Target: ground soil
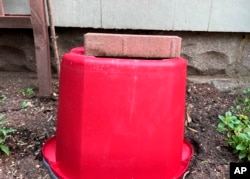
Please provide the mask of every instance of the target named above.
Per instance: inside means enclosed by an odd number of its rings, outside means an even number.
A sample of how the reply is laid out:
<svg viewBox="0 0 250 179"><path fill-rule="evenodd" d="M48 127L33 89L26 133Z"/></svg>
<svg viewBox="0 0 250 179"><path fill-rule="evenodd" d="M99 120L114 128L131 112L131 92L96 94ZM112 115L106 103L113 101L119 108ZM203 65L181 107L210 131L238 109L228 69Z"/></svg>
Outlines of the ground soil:
<svg viewBox="0 0 250 179"><path fill-rule="evenodd" d="M36 86L36 79L34 74L20 73L12 73L0 72L0 98L2 94L7 97L5 100L0 101L0 114L4 114L5 118L9 120L7 127L11 127L17 130L5 143L10 147L11 153L9 157L0 152L0 179L13 178L25 178L29 179L34 178L38 178L45 179L50 177L42 163L41 148L44 142L50 137L55 134L56 129L58 84L57 78L53 80L53 90L54 94L48 98L40 98L36 96L37 92ZM227 146L224 135L216 131L216 126L218 123L218 115L224 113L233 103L236 96L225 93L219 91L209 84L196 84L189 82L187 83L186 111L189 121L185 128L185 138L191 142L194 148L194 154L187 172L185 178L190 179L203 179L212 178L217 179L229 178L229 162L238 162L238 158L231 153L231 149ZM30 87L36 92L31 95L23 95L22 91ZM21 106L24 101L29 105L26 109Z"/></svg>

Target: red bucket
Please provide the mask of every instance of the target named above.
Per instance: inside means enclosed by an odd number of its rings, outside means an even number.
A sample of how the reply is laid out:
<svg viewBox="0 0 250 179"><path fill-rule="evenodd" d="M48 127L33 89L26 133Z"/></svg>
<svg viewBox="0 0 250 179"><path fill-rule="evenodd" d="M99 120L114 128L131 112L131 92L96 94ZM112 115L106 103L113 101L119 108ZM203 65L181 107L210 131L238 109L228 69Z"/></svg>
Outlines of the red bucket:
<svg viewBox="0 0 250 179"><path fill-rule="evenodd" d="M56 136L47 141L42 149L44 159L54 176L61 178L77 179L81 178L88 179L170 179L181 177L187 168L193 152L191 145L184 138L184 118L186 75L186 60L182 58L163 59L159 60L104 58L84 55L83 47L78 47L63 56L61 68L57 130Z"/></svg>

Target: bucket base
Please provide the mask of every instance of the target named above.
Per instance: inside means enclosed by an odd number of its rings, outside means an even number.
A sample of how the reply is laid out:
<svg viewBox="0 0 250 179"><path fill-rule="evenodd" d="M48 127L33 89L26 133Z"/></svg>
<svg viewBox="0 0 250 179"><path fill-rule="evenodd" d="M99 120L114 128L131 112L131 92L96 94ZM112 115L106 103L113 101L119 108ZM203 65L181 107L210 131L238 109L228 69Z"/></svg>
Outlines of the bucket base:
<svg viewBox="0 0 250 179"><path fill-rule="evenodd" d="M43 157L43 162L44 166L48 169L51 179L58 179L58 178L51 169L50 165L48 164L44 158Z"/></svg>
<svg viewBox="0 0 250 179"><path fill-rule="evenodd" d="M56 137L54 136L55 137L51 137L44 145L42 149L43 158L43 162L46 168L48 169L52 179L56 179L61 178L63 179L70 178L70 176L65 176L58 166L56 162L55 156L56 142ZM190 160L193 154L193 148L189 142L185 140L184 139L182 154L182 159L180 167L178 172L176 173L174 178L178 178L182 177L185 172L189 166Z"/></svg>

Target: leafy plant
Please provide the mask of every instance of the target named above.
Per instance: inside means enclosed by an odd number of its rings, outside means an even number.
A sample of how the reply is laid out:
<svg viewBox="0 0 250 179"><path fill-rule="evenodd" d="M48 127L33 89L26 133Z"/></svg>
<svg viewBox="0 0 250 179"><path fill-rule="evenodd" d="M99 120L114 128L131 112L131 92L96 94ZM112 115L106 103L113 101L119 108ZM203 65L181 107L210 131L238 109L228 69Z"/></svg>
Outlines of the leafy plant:
<svg viewBox="0 0 250 179"><path fill-rule="evenodd" d="M27 101L23 101L21 105L21 108L25 109L29 107L33 107L32 106L31 102Z"/></svg>
<svg viewBox="0 0 250 179"><path fill-rule="evenodd" d="M8 137L9 137L11 136L9 135L17 130L11 128L7 129L5 128L4 124L8 122L8 120L4 120L4 115L1 115L0 113L0 150L5 153L5 154L9 156L10 152L8 146L5 145L5 142Z"/></svg>
<svg viewBox="0 0 250 179"><path fill-rule="evenodd" d="M250 162L250 88L246 90L245 90L242 96L236 99L236 106L231 107L231 109L224 114L226 115L219 115L220 122L219 123L216 129L220 132L226 132L227 136L227 142L233 149L233 153L238 154L240 159L242 159L247 158Z"/></svg>
<svg viewBox="0 0 250 179"><path fill-rule="evenodd" d="M22 96L26 97L24 96L30 96L34 95L34 89L31 87L30 87L26 88L26 89L21 91Z"/></svg>

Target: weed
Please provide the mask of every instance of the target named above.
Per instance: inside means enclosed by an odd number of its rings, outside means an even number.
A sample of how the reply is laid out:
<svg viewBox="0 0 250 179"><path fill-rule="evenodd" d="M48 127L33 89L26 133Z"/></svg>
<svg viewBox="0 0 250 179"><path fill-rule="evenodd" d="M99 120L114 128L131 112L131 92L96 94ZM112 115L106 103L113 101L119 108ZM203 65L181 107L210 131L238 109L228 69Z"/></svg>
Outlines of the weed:
<svg viewBox="0 0 250 179"><path fill-rule="evenodd" d="M32 106L31 102L27 101L23 101L21 105L21 108L25 109L29 107L33 107Z"/></svg>
<svg viewBox="0 0 250 179"><path fill-rule="evenodd" d="M27 96L31 96L35 94L33 93L35 93L33 88L31 87L29 87L23 90L21 90L21 92L22 96L26 97Z"/></svg>
<svg viewBox="0 0 250 179"><path fill-rule="evenodd" d="M223 115L219 115L219 119L220 121L217 127L218 132L226 132L227 139L227 143L233 148L233 153L238 154L240 159L248 158L246 159L250 161L250 108L250 88L246 90L245 90L242 96L236 99L236 106L232 106L230 110L226 112L224 116Z"/></svg>
<svg viewBox="0 0 250 179"><path fill-rule="evenodd" d="M5 128L4 124L8 122L8 120L4 120L4 115L0 114L0 150L5 153L5 154L9 156L10 152L8 146L5 145L5 142L8 137L9 137L11 136L9 135L17 130L11 128L7 129Z"/></svg>
<svg viewBox="0 0 250 179"><path fill-rule="evenodd" d="M6 95L1 95L0 98L0 103L1 103L5 102L7 98Z"/></svg>
<svg viewBox="0 0 250 179"><path fill-rule="evenodd" d="M208 164L210 162L208 160L205 160L201 161L201 164Z"/></svg>

